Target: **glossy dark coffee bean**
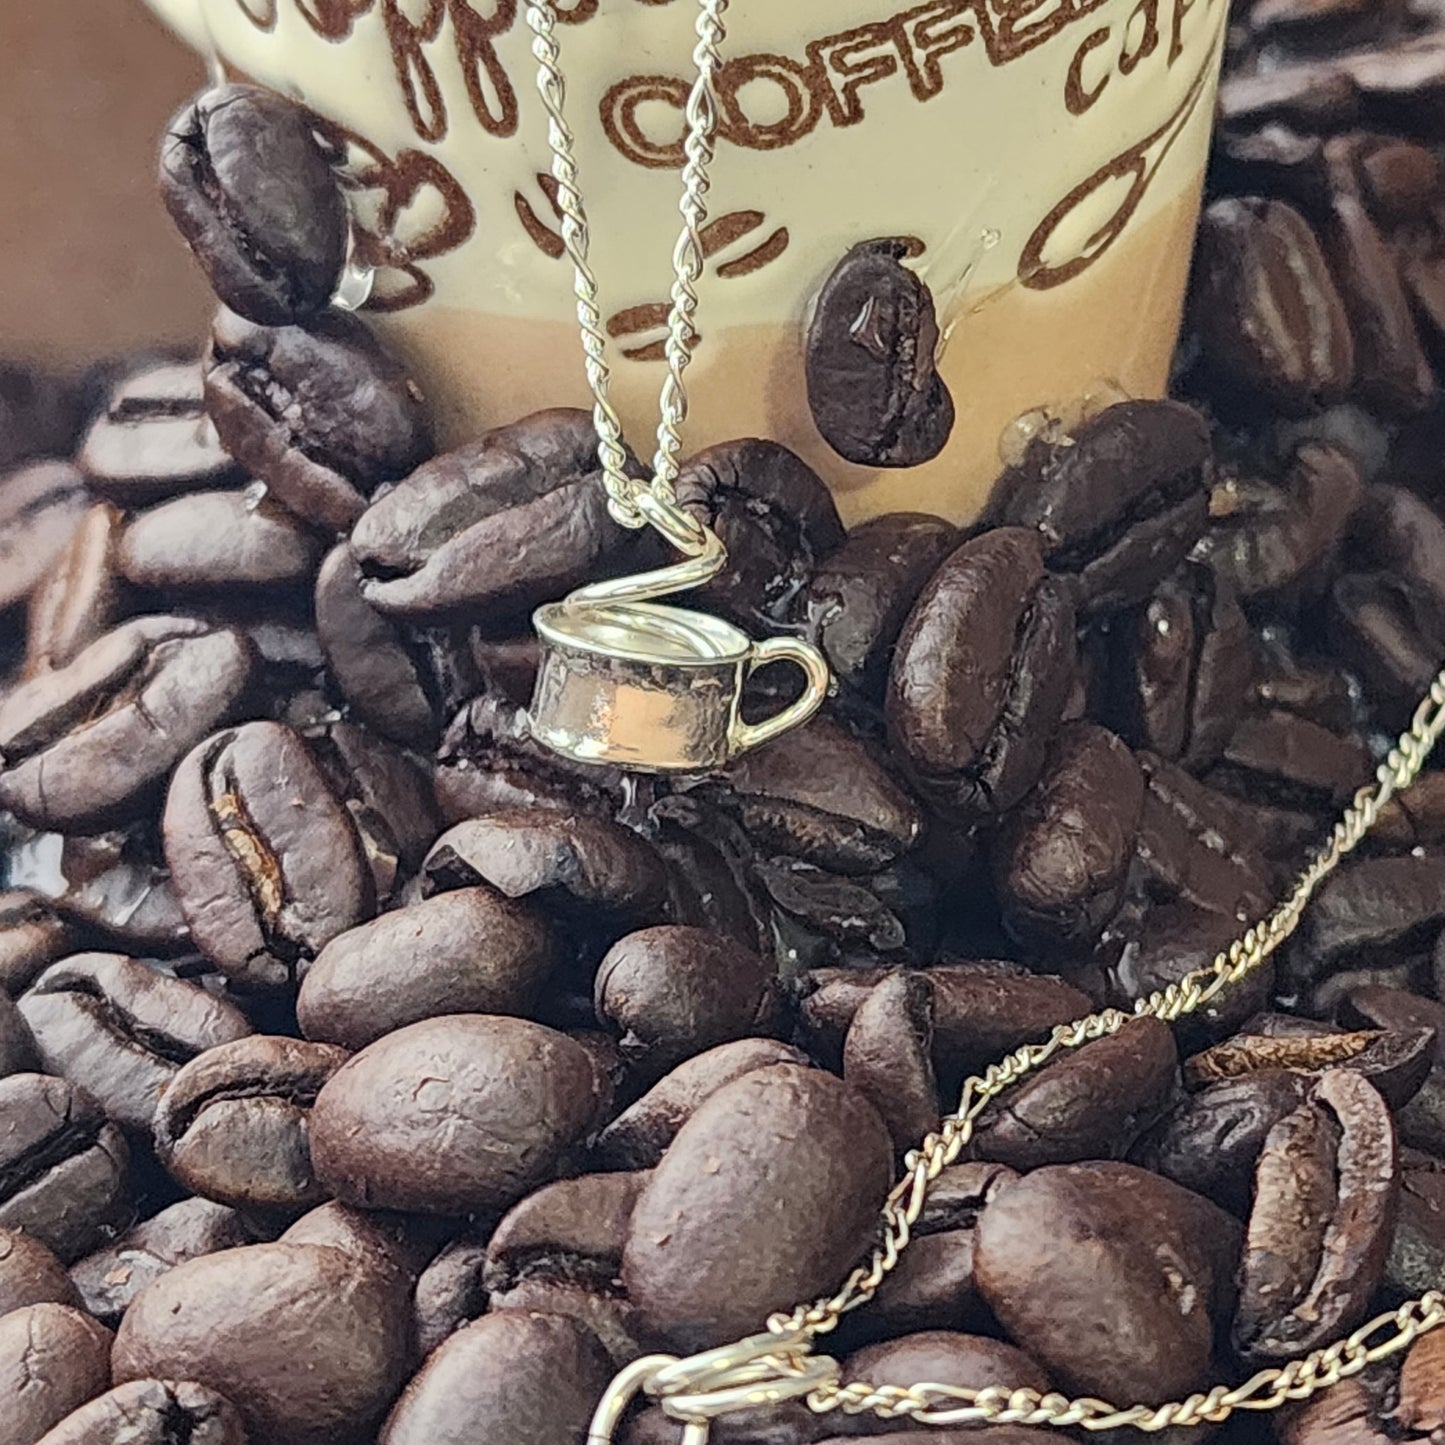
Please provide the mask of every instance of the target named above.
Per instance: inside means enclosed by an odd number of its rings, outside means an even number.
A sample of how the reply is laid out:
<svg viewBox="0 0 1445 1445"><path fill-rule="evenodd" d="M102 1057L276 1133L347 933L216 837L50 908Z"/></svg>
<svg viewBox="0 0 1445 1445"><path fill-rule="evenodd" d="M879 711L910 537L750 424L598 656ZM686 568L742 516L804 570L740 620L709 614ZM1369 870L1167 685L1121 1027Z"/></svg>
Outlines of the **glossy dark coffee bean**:
<svg viewBox="0 0 1445 1445"><path fill-rule="evenodd" d="M1202 549L1219 573L1248 604L1288 592L1315 575L1343 539L1347 528L1365 493L1358 462L1338 447L1308 442L1298 448L1280 482L1228 477L1217 485L1211 498L1210 523Z"/></svg>
<svg viewBox="0 0 1445 1445"><path fill-rule="evenodd" d="M1209 566L1189 563L1163 581L1146 602L1115 626L1110 637L1102 715L1131 745L1145 747L1194 771L1209 765L1222 752L1248 701L1254 668L1252 639L1246 619L1232 591Z"/></svg>
<svg viewBox="0 0 1445 1445"><path fill-rule="evenodd" d="M85 513L72 537L30 597L27 618L26 672L37 673L63 666L120 620L123 609L123 586L116 564L116 550L123 523L122 513L110 503L98 503Z"/></svg>
<svg viewBox="0 0 1445 1445"><path fill-rule="evenodd" d="M0 1116L6 1123L0 1138L0 1227L25 1230L67 1263L91 1251L114 1234L129 1210L128 1172L129 1153L123 1138L90 1097L62 1079L34 1073L20 1073L0 1079Z"/></svg>
<svg viewBox="0 0 1445 1445"><path fill-rule="evenodd" d="M137 1294L150 1282L184 1261L253 1242L252 1229L235 1210L207 1199L187 1197L138 1224L110 1244L74 1263L69 1276L84 1308L99 1321L114 1329Z"/></svg>
<svg viewBox="0 0 1445 1445"><path fill-rule="evenodd" d="M79 1306L81 1301L63 1264L48 1247L21 1230L0 1227L0 1318L14 1310L43 1303Z"/></svg>
<svg viewBox="0 0 1445 1445"><path fill-rule="evenodd" d="M724 937L701 929L665 925L628 935L615 944L598 967L593 996L599 1023L620 1033L623 1058L640 1078L654 1081L687 1058L732 1040L768 1034L782 1021L775 975L768 962Z"/></svg>
<svg viewBox="0 0 1445 1445"><path fill-rule="evenodd" d="M446 892L386 914L332 940L306 970L297 1003L298 1020L307 1037L357 1050L395 1029L437 1015L460 1012L525 1015L529 1011L556 959L556 943L546 922L522 904L515 903L484 886Z"/></svg>
<svg viewBox="0 0 1445 1445"><path fill-rule="evenodd" d="M25 600L47 576L77 530L88 506L83 476L66 461L39 462L0 477L0 612Z"/></svg>
<svg viewBox="0 0 1445 1445"><path fill-rule="evenodd" d="M176 1073L159 1100L154 1123L155 1146L162 1163L179 1182L201 1196L240 1209L297 1212L328 1197L318 1181L309 1150L308 1117L323 1086L349 1058L345 1049L269 1035L254 1035L212 1048Z"/></svg>
<svg viewBox="0 0 1445 1445"><path fill-rule="evenodd" d="M439 837L422 866L424 894L486 883L510 899L525 900L557 924L576 947L601 946L594 956L623 933L660 922L667 885L660 858L640 837L619 825L596 818L538 809L517 809L458 824Z"/></svg>
<svg viewBox="0 0 1445 1445"><path fill-rule="evenodd" d="M722 785L707 792L709 799L736 818L759 851L789 855L842 874L876 873L912 849L923 835L924 817L917 803L855 737L828 719L818 719L733 763L722 776Z"/></svg>
<svg viewBox="0 0 1445 1445"><path fill-rule="evenodd" d="M726 1085L758 1069L786 1062L806 1067L810 1060L801 1050L776 1040L756 1038L727 1042L683 1061L635 1102L615 1117L599 1134L591 1155L604 1168L633 1171L655 1167L685 1122L707 1098Z"/></svg>
<svg viewBox="0 0 1445 1445"><path fill-rule="evenodd" d="M1210 1379L1215 1323L1228 1310L1240 1236L1240 1225L1216 1206L1170 1182L1124 1163L1084 1163L1043 1168L1016 1182L989 1203L978 1223L975 1266L980 1289L1013 1341L1039 1362L1061 1389L1111 1399L1165 1400L1186 1396Z"/></svg>
<svg viewBox="0 0 1445 1445"><path fill-rule="evenodd" d="M834 269L815 302L807 334L805 360L809 404L815 424L826 441L845 460L871 467L913 467L938 455L949 439L955 420L954 401L935 367L940 333L928 285L902 263L909 253L906 242L883 238L855 246Z"/></svg>
<svg viewBox="0 0 1445 1445"><path fill-rule="evenodd" d="M125 374L117 381L103 409L91 424L76 461L94 491L121 506L142 505L189 491L235 485L245 474L224 449L205 412L201 368L193 362L168 361Z"/></svg>
<svg viewBox="0 0 1445 1445"><path fill-rule="evenodd" d="M1063 444L1040 438L1032 441L1022 463L1006 471L997 484L988 511L996 523L1037 529L1049 570L1075 580L1081 612L1105 611L1141 601L1184 557L1205 528L1212 475L1212 448L1207 424L1199 413L1177 402L1122 402L1090 418Z"/></svg>
<svg viewBox="0 0 1445 1445"><path fill-rule="evenodd" d="M729 567L693 595L747 627L782 621L818 564L844 541L844 531L831 495L817 474L793 452L775 442L748 439L718 444L692 456L684 464L675 486L679 504L718 534L728 551Z"/></svg>
<svg viewBox="0 0 1445 1445"><path fill-rule="evenodd" d="M275 987L288 983L301 965L334 938L368 917L374 909L374 883L356 827L297 733L279 723L257 722L215 735L189 753L172 779L164 816L165 844L178 895L197 947L229 976L249 987Z"/></svg>
<svg viewBox="0 0 1445 1445"><path fill-rule="evenodd" d="M1332 813L1342 808L1374 774L1373 760L1362 740L1351 734L1336 734L1298 715L1278 710L1246 715L1231 734L1219 762L1206 776L1210 785L1247 801L1256 801L1304 812Z"/></svg>
<svg viewBox="0 0 1445 1445"><path fill-rule="evenodd" d="M78 1310L51 1302L27 1306L0 1317L0 1445L32 1445L73 1411L106 1390L110 1383L111 1332Z"/></svg>
<svg viewBox="0 0 1445 1445"><path fill-rule="evenodd" d="M1405 1148L1401 1161L1401 1181L1398 1214L1385 1274L1385 1289L1411 1298L1432 1289L1445 1271L1445 1160Z"/></svg>
<svg viewBox="0 0 1445 1445"><path fill-rule="evenodd" d="M554 408L490 432L472 444L429 461L371 505L352 531L351 546L362 570L364 598L390 615L427 620L462 613L491 620L522 615L531 607L563 595L595 573L628 536L608 516L590 413Z"/></svg>
<svg viewBox="0 0 1445 1445"><path fill-rule="evenodd" d="M188 1445L249 1445L242 1419L231 1404L215 1392L193 1382L140 1380L121 1385L74 1411L45 1435L39 1445L172 1445L183 1440Z"/></svg>
<svg viewBox="0 0 1445 1445"><path fill-rule="evenodd" d="M653 1331L682 1348L695 1349L737 1338L757 1328L769 1313L834 1288L868 1248L892 1170L892 1143L877 1113L856 1090L828 1074L784 1064L747 1074L708 1097L683 1126L644 1190L632 1217L622 1276L628 1295Z"/></svg>
<svg viewBox="0 0 1445 1445"><path fill-rule="evenodd" d="M195 492L140 513L125 527L117 551L117 566L126 580L139 587L185 592L225 589L229 597L239 589L266 589L269 595L308 588L320 552L316 540L296 519L276 504L238 491Z"/></svg>
<svg viewBox="0 0 1445 1445"><path fill-rule="evenodd" d="M1137 1137L1154 1124L1172 1102L1178 1088L1178 1057L1170 1028L1154 1019L1137 1019L1118 1032L1063 1055L1021 1085L981 1118L972 1147L976 1156L1022 1170L1086 1160L1124 1157Z"/></svg>
<svg viewBox="0 0 1445 1445"><path fill-rule="evenodd" d="M1021 528L999 528L968 541L949 557L922 593L900 637L891 670L887 706L889 737L916 787L933 806L964 825L998 815L1015 805L1033 784L1043 767L1049 738L1060 719L1074 679L1073 608L1061 584L1046 572L1039 535Z"/></svg>
<svg viewBox="0 0 1445 1445"><path fill-rule="evenodd" d="M75 940L74 932L46 901L34 893L18 890L0 892L0 989L12 996L17 995L49 964L73 951Z"/></svg>
<svg viewBox="0 0 1445 1445"><path fill-rule="evenodd" d="M1006 928L1022 941L1063 953L1090 948L1119 908L1134 857L1145 794L1144 778L1129 748L1113 734L1086 722L1065 724L1054 741L1049 760L1034 790L1006 820L991 846L994 873Z"/></svg>
<svg viewBox="0 0 1445 1445"><path fill-rule="evenodd" d="M1241 1293L1233 1329L1235 1345L1251 1361L1286 1359L1322 1346L1362 1322L1383 1276L1392 1237L1399 1186L1399 1166L1394 1132L1385 1102L1366 1079L1336 1070L1321 1077L1310 1100L1270 1130L1256 1169L1255 1192L1241 1268Z"/></svg>
<svg viewBox="0 0 1445 1445"><path fill-rule="evenodd" d="M379 1437L378 1445L463 1445L480 1439L506 1441L513 1445L545 1445L582 1438L599 1399L613 1375L613 1365L594 1334L569 1318L530 1311L500 1310L456 1333L431 1357L392 1411Z"/></svg>
<svg viewBox="0 0 1445 1445"><path fill-rule="evenodd" d="M1437 859L1427 856L1360 859L1346 864L1331 880L1325 882L1303 922L1296 957L1296 963L1313 977L1333 971L1350 962L1397 960L1432 942L1445 921L1445 874Z"/></svg>
<svg viewBox="0 0 1445 1445"><path fill-rule="evenodd" d="M1312 1087L1308 1076L1276 1070L1265 1070L1215 1083L1183 1099L1135 1153L1135 1161L1213 1201L1242 1219L1248 1215L1258 1159L1271 1130L1305 1101Z"/></svg>
<svg viewBox="0 0 1445 1445"><path fill-rule="evenodd" d="M235 83L205 90L171 119L160 153L161 197L220 299L234 310L261 324L281 325L311 316L329 303L345 261L348 232L347 208L327 154L315 135L317 121L299 105L272 91Z"/></svg>
<svg viewBox="0 0 1445 1445"><path fill-rule="evenodd" d="M95 1098L113 1121L131 1130L148 1133L162 1092L184 1064L217 1045L246 1036L252 1031L243 1013L232 1004L187 981L165 974L125 955L92 953L73 956L47 968L20 999L19 1010L29 1025L44 1071L65 1077Z"/></svg>
<svg viewBox="0 0 1445 1445"><path fill-rule="evenodd" d="M814 641L823 649L837 681L873 702L881 702L892 648L924 586L962 539L957 528L940 518L920 513L896 513L874 518L852 529L842 544L815 568L794 610Z"/></svg>
<svg viewBox="0 0 1445 1445"><path fill-rule="evenodd" d="M368 1438L401 1386L408 1361L409 1310L406 1291L388 1271L359 1269L355 1258L336 1248L300 1244L258 1244L184 1262L147 1286L132 1303L117 1333L112 1363L116 1380L192 1378L227 1397L241 1413L250 1439L288 1445L346 1445Z"/></svg>
<svg viewBox="0 0 1445 1445"><path fill-rule="evenodd" d="M940 1128L940 1100L933 1062L934 1034L934 1001L930 978L925 970L898 970L876 984L854 1016L843 1046L843 1074L873 1105L888 1128L898 1154L904 1154Z"/></svg>
<svg viewBox="0 0 1445 1445"><path fill-rule="evenodd" d="M25 1018L6 993L0 992L0 1078L15 1073L33 1071L38 1068L38 1056L35 1043Z"/></svg>
<svg viewBox="0 0 1445 1445"><path fill-rule="evenodd" d="M1345 308L1313 230L1300 212L1281 200L1222 198L1207 208L1201 226L1192 318L1207 360L1223 388L1256 405L1262 400L1290 414L1310 413L1322 404L1344 399L1354 379L1355 345Z"/></svg>
<svg viewBox="0 0 1445 1445"><path fill-rule="evenodd" d="M1406 578L1384 572L1353 572L1336 579L1330 594L1330 639L1333 650L1360 676L1385 715L1402 726L1408 722L1411 709L1433 680L1445 640L1445 627L1434 599Z"/></svg>
<svg viewBox="0 0 1445 1445"><path fill-rule="evenodd" d="M564 1315L591 1330L619 1365L637 1357L643 1335L635 1310L618 1285L631 1216L648 1176L642 1173L588 1175L557 1181L522 1200L502 1219L487 1246L482 1279L493 1311L523 1309Z"/></svg>
<svg viewBox="0 0 1445 1445"><path fill-rule="evenodd" d="M225 447L292 513L319 526L342 532L355 523L378 485L405 477L431 455L431 435L421 393L404 368L357 318L338 311L325 312L302 326L259 327L224 309L216 318L205 366L205 403Z"/></svg>
<svg viewBox="0 0 1445 1445"><path fill-rule="evenodd" d="M356 717L389 738L404 745L429 749L439 740L441 704L437 682L409 631L369 605L361 595L361 572L347 543L341 543L324 559L316 579L315 626L330 672Z"/></svg>
<svg viewBox="0 0 1445 1445"><path fill-rule="evenodd" d="M167 774L193 745L237 710L252 678L255 654L237 633L181 618L145 617L125 624L86 647L68 666L29 680L0 698L0 804L38 828L76 832L139 815Z"/></svg>
<svg viewBox="0 0 1445 1445"><path fill-rule="evenodd" d="M468 1014L427 1020L389 1034L353 1057L322 1090L310 1117L311 1154L319 1181L338 1199L360 1206L452 1215L507 1206L549 1175L566 1151L592 1126L602 1104L602 1084L584 1050L566 1036L533 1023L508 1017Z"/></svg>
<svg viewBox="0 0 1445 1445"><path fill-rule="evenodd" d="M1404 1040L1418 1037L1423 1032L1433 1033L1433 1046L1429 1049L1430 1069L1419 1089L1405 1102L1385 1086L1385 1082L1372 1076L1372 1080L1395 1108L1397 1126L1403 1142L1434 1153L1445 1153L1445 1004L1396 988L1368 985L1351 990L1337 1009L1337 1016L1345 1026L1359 1030L1388 1030L1387 1037Z"/></svg>

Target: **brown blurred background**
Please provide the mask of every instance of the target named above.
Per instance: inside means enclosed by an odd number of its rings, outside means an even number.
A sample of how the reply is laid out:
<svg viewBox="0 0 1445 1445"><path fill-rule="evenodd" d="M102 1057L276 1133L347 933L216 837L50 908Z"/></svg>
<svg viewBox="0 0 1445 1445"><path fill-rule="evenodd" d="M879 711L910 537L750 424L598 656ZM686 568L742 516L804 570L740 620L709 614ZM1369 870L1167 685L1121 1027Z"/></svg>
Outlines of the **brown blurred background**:
<svg viewBox="0 0 1445 1445"><path fill-rule="evenodd" d="M153 176L158 139L169 115L203 81L202 65L135 0L0 0L0 252L0 357L24 357L69 365L138 343L198 338L208 313L205 288L158 201Z"/></svg>

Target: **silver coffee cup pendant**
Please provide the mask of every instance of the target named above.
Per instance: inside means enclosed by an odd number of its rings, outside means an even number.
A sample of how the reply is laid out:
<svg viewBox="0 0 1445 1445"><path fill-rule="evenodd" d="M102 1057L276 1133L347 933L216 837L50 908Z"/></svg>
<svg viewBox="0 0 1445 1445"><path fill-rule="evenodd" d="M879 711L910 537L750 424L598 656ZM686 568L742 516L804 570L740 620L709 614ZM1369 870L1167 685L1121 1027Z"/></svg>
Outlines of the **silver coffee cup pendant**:
<svg viewBox="0 0 1445 1445"><path fill-rule="evenodd" d="M828 665L814 646L791 638L775 638L756 643L726 621L689 610L646 602L601 602L571 599L539 609L534 619L543 647L531 716L534 737L552 750L583 763L616 765L632 771L694 773L711 771L807 720L822 705L829 687ZM740 714L746 682L757 668L783 660L802 669L806 682L801 698L761 723L747 723Z"/></svg>

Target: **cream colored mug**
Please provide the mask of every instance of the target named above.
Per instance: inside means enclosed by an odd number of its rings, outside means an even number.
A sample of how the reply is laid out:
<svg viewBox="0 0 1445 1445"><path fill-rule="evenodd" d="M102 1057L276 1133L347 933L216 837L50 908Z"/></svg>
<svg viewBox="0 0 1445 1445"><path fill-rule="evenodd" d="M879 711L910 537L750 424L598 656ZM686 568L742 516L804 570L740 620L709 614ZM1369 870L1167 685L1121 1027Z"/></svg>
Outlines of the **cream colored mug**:
<svg viewBox="0 0 1445 1445"><path fill-rule="evenodd" d="M766 436L792 446L827 479L848 522L893 509L937 512L964 522L980 510L1014 422L1042 411L1068 416L1090 395L1159 394L1176 340L1211 126L1228 0L733 0L719 88L720 119L686 445L691 449L737 436ZM446 444L552 404L590 404L523 0L149 0L156 10L223 68L303 99L338 130L346 145L361 258L378 266L370 312L428 389ZM614 397L637 451L650 455L657 414L696 6L691 0L557 0L562 60L614 369ZM817 431L808 407L802 354L811 301L850 247L880 237L909 237L912 265L934 293L941 331L939 368L959 412L944 452L919 467L877 471L843 462Z"/></svg>

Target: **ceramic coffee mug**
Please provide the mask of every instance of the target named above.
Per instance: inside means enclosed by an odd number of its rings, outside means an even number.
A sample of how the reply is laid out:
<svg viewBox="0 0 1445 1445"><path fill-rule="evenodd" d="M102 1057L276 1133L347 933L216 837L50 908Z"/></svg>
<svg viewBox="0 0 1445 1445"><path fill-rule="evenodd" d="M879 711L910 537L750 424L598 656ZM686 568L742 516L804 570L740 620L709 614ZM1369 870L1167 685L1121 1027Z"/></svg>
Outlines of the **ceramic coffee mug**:
<svg viewBox="0 0 1445 1445"><path fill-rule="evenodd" d="M753 434L784 442L806 458L832 486L846 521L894 509L975 516L1000 466L1000 443L1017 417L1047 409L1066 415L1090 394L1158 394L1177 334L1206 156L1228 4L1216 0L733 0L719 85L720 133L713 177L687 447ZM362 256L379 266L371 309L380 328L409 358L451 443L546 405L589 403L523 0L149 0L174 26L228 69L307 101L345 140ZM562 60L615 371L614 396L637 451L650 455L656 423L696 7L694 0L557 0ZM940 369L959 411L947 448L924 466L881 472L843 462L816 430L807 403L802 349L811 301L849 247L881 236L910 238L911 264L933 290L942 331Z"/></svg>

